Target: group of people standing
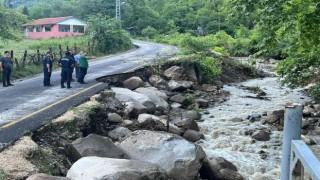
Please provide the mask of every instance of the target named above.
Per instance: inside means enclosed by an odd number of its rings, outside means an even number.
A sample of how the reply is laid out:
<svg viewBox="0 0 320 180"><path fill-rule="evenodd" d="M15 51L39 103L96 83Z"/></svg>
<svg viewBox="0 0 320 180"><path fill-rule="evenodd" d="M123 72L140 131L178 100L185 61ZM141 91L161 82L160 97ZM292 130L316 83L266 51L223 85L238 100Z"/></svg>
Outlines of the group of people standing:
<svg viewBox="0 0 320 180"><path fill-rule="evenodd" d="M87 51L80 51L77 55L75 51L67 51L64 57L59 60L58 63L61 67L61 88L66 88L64 84L65 84L66 81L67 87L67 88L71 88L72 75L75 69L75 72L77 81L81 84L86 84L86 82L84 82L84 78L87 73L88 66L89 66L87 58ZM44 86L53 86L50 82L51 75L52 71L52 52L48 51L45 58L43 60L44 82L43 83Z"/></svg>
<svg viewBox="0 0 320 180"><path fill-rule="evenodd" d="M66 83L68 88L72 88L71 85L73 71L75 70L76 77L77 81L81 84L86 84L84 77L86 76L88 67L89 67L88 61L86 57L88 53L87 51L80 51L77 55L74 50L72 51L67 51L64 57L59 60L58 63L61 67L61 88L66 88L64 84ZM10 51L5 51L4 56L0 58L0 71L2 71L2 77L3 87L14 86L10 81L13 64ZM43 69L44 75L43 86L53 86L50 81L52 72L53 64L53 55L51 51L48 51L45 56L43 60Z"/></svg>

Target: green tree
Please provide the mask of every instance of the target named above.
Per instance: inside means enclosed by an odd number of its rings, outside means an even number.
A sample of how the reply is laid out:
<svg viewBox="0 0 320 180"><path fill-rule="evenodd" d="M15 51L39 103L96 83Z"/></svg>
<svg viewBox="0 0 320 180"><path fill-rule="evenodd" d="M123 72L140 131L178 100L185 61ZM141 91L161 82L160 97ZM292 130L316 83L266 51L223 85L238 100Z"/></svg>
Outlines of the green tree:
<svg viewBox="0 0 320 180"><path fill-rule="evenodd" d="M319 66L320 44L320 40L319 36L320 32L320 4L318 0L282 0L276 1L268 0L264 1L254 0L230 0L239 15L246 15L256 11L257 15L257 21L261 31L260 32L264 37L260 43L260 52L262 51L261 55L269 54L280 55L286 59L277 67L278 73L284 78L283 83L292 86L304 85L309 83L313 79L319 75L318 70Z"/></svg>
<svg viewBox="0 0 320 180"><path fill-rule="evenodd" d="M129 49L132 45L132 43L126 31L122 30L120 25L119 22L114 19L111 19L104 15L98 14L96 15L92 15L88 17L87 22L89 26L89 28L87 32L90 37L90 38L96 45L96 49L101 52L104 53L108 53L117 51L121 50L125 50Z"/></svg>
<svg viewBox="0 0 320 180"><path fill-rule="evenodd" d="M26 20L26 16L23 15L11 9L8 9L3 6L3 4L1 4L0 7L0 38L2 41L11 40L17 40L21 39L21 32L18 30L21 28L21 24Z"/></svg>

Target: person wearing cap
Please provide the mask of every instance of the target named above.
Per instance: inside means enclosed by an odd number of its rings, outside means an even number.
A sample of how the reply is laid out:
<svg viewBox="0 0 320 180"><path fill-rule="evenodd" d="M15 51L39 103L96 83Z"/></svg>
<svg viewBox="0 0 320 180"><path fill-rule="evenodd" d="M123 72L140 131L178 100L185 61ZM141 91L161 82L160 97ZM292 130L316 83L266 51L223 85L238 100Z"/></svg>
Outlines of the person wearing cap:
<svg viewBox="0 0 320 180"><path fill-rule="evenodd" d="M43 86L53 86L50 82L50 80L52 72L52 54L49 50L46 54L45 58L43 60L43 67L44 77Z"/></svg>
<svg viewBox="0 0 320 180"><path fill-rule="evenodd" d="M65 53L65 57L61 58L58 62L61 67L61 88L65 88L64 83L67 82L67 88L73 88L69 85L71 85L72 73L72 69L74 68L74 64L75 64L74 60L71 56L70 50Z"/></svg>
<svg viewBox="0 0 320 180"><path fill-rule="evenodd" d="M0 71L4 72L3 73L2 79L3 83L3 87L13 86L13 84L11 84L10 79L11 74L12 70L13 62L12 64L11 53L9 51L5 51L4 54L4 58L3 56L0 60Z"/></svg>

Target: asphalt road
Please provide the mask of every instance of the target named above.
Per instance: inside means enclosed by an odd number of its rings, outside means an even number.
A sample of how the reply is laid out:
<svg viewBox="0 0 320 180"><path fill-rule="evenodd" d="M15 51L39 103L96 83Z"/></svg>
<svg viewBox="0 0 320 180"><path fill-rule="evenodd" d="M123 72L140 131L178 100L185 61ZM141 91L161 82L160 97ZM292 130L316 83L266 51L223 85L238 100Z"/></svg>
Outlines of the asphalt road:
<svg viewBox="0 0 320 180"><path fill-rule="evenodd" d="M7 87L0 87L0 150L1 148L1 144L9 143L19 138L26 132L33 131L40 127L46 121L56 117L66 112L69 108L77 105L85 101L94 94L99 92L107 87L107 84L97 82L96 79L100 77L132 71L146 64L151 61L161 57L166 57L171 56L177 52L177 48L165 45L140 41L134 41L135 46L136 45L140 47L134 50L97 59L89 63L88 73L84 80L89 84L80 84L76 82L71 82L72 89L60 89L60 71L54 71L50 82L56 86L50 87L43 87L43 75L41 74L34 77L14 82L15 86Z"/></svg>

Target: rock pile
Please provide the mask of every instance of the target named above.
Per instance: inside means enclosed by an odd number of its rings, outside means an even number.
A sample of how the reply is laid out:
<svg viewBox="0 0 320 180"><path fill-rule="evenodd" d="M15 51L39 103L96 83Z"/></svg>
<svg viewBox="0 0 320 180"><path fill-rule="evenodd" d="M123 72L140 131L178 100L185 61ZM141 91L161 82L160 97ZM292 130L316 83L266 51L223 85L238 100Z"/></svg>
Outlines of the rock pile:
<svg viewBox="0 0 320 180"><path fill-rule="evenodd" d="M29 172L27 180L40 179L61 179L82 180L95 179L99 180L108 179L196 179L200 178L209 179L244 179L237 171L237 168L230 162L220 157L212 157L208 158L200 146L195 144L198 140L204 139L204 135L200 133L197 121L201 120L200 110L218 102L223 102L228 95L226 91L221 91L221 87L207 84L199 85L194 70L188 70L178 66L173 66L164 71L164 75L153 75L145 82L138 76L123 80L123 87L112 87L92 97L90 102L74 109L67 118L59 118L36 132L31 138L41 146L51 150L50 155L59 154L65 154L54 165L57 170L50 174L63 175L67 177L52 176L44 174L36 174L36 172L43 173L41 170ZM7 174L15 173L6 171Z"/></svg>

